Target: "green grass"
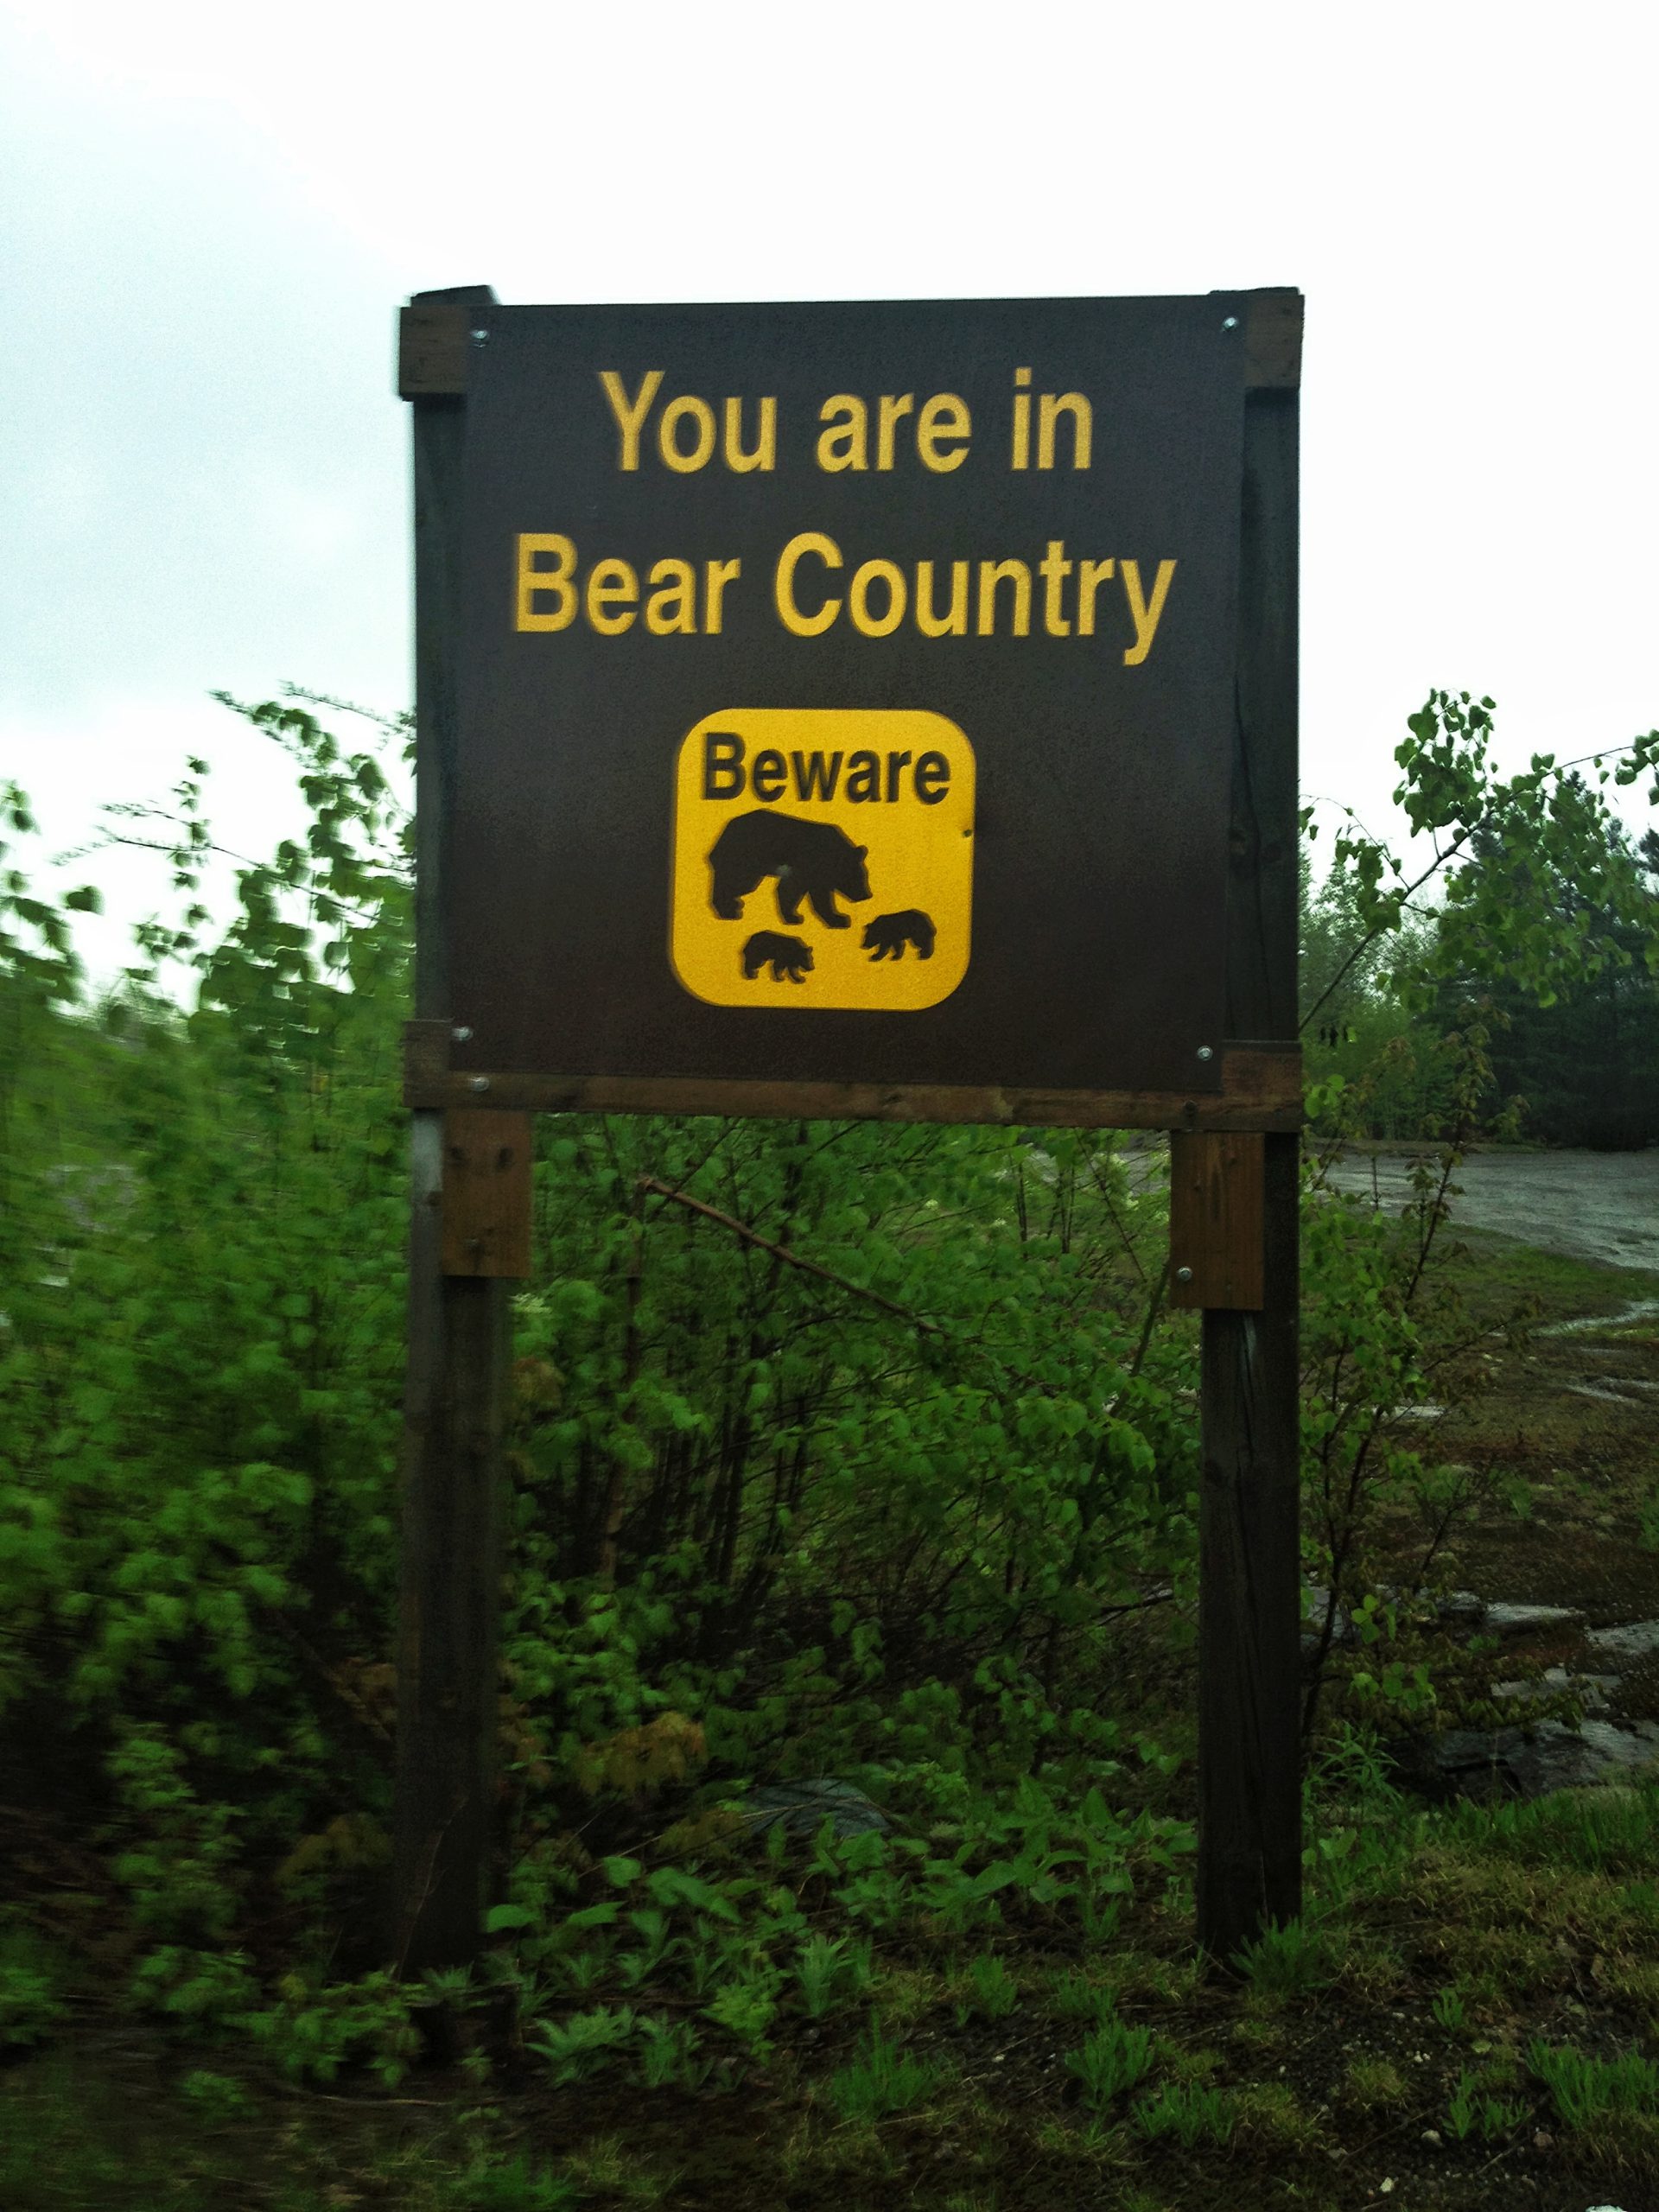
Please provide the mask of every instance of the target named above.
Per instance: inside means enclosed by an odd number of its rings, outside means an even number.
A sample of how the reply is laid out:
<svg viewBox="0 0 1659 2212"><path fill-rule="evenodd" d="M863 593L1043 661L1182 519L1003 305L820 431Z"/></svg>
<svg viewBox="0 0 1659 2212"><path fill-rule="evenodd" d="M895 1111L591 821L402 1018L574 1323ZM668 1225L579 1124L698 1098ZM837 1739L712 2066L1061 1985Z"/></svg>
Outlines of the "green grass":
<svg viewBox="0 0 1659 2212"><path fill-rule="evenodd" d="M1099 1980L1081 1969L1067 1967L1051 1980L1048 1999L1056 2013L1065 2019L1097 2021L1112 2010L1116 2000L1114 1986Z"/></svg>
<svg viewBox="0 0 1659 2212"><path fill-rule="evenodd" d="M1124 2090L1135 2085L1154 2064L1154 2045L1151 2031L1142 2027L1129 2028L1114 2017L1106 2017L1089 2033L1079 2049L1065 2054L1065 2069L1081 2081L1087 2102L1098 2110Z"/></svg>
<svg viewBox="0 0 1659 2212"><path fill-rule="evenodd" d="M1497 1233L1470 1228L1458 1221L1454 1199L1452 1226L1465 1254L1450 1263L1449 1273L1459 1286L1477 1318L1496 1319L1522 1299L1535 1299L1546 1320L1559 1320L1615 1311L1619 1306L1659 1294L1659 1276L1649 1271L1618 1268L1540 1249Z"/></svg>
<svg viewBox="0 0 1659 2212"><path fill-rule="evenodd" d="M759 2212L786 2199L978 2203L1230 2201L1271 2181L1290 2202L1335 2202L1325 2149L1333 2132L1390 2127L1405 2147L1439 2135L1445 2156L1491 2163L1491 2212L1540 2126L1610 2174L1659 2176L1659 2067L1606 2018L1564 2035L1562 2009L1597 1986L1615 2006L1649 1974L1659 1905L1659 1786L1617 1802L1571 1797L1518 1808L1401 1814L1331 1917L1278 1931L1255 1949L1256 1982L1203 1982L1191 1974L1184 1916L1148 1897L1127 1916L1123 1948L1069 1959L931 1941L920 1955L897 1936L840 1950L827 1936L770 2031L781 2047L726 2088L639 2087L625 2051L562 2088L538 2065L533 2082L500 2082L491 2102L418 2075L389 2095L366 2073L344 2074L327 2094L277 2088L210 2044L169 2071L139 2056L137 2028L120 2030L104 2059L67 2044L73 2007L41 2053L0 2074L0 2202L8 2212L99 2212L129 2202L152 2212L308 2212L393 2204L414 2212L645 2212L683 2200ZM1397 1963L1403 1986L1379 1996L1330 1967L1338 1950L1360 1960L1381 1945ZM1113 1999L1119 1974L1132 1986L1126 2020ZM836 1986L850 1953L861 1992ZM1404 2200L1409 2158L1391 2152Z"/></svg>
<svg viewBox="0 0 1659 2212"><path fill-rule="evenodd" d="M1490 1808L1462 1808L1452 1832L1474 1840L1488 1853L1510 1857L1524 1866L1550 1866L1590 1873L1634 1873L1652 1862L1653 1791L1622 1788L1566 1793L1531 1802L1503 1804Z"/></svg>
<svg viewBox="0 0 1659 2212"><path fill-rule="evenodd" d="M827 2085L830 2101L844 2121L871 2123L911 2109L929 2096L938 2085L945 2070L938 2063L910 2056L886 2040L878 2026L872 2026L851 2062L835 2071Z"/></svg>
<svg viewBox="0 0 1659 2212"><path fill-rule="evenodd" d="M1295 1921L1267 1929L1256 1942L1245 1947L1236 1963L1247 1981L1258 1991L1280 1995L1297 1994L1327 1986L1336 1972L1329 1932Z"/></svg>
<svg viewBox="0 0 1659 2212"><path fill-rule="evenodd" d="M1407 2083L1400 2069L1391 2059L1367 2055L1354 2059L1348 2067L1338 2092L1344 2102L1362 2112L1389 2109L1402 2103L1407 2096Z"/></svg>
<svg viewBox="0 0 1659 2212"><path fill-rule="evenodd" d="M986 1953L972 1959L959 1984L962 1994L957 2012L959 2021L975 2014L990 2022L1001 2020L1015 2011L1020 1997L1019 1986L1002 1958Z"/></svg>
<svg viewBox="0 0 1659 2212"><path fill-rule="evenodd" d="M1134 2107L1133 2119L1142 2133L1153 2141L1168 2135L1190 2152L1202 2140L1224 2146L1230 2141L1236 2120L1235 2101L1223 2091L1191 2085L1168 2084L1141 2101Z"/></svg>
<svg viewBox="0 0 1659 2212"><path fill-rule="evenodd" d="M1529 2044L1529 2057L1534 2072L1549 2091L1560 2120L1570 2128L1581 2131L1610 2114L1632 2113L1659 2116L1659 2066L1633 2051L1606 2059L1588 2056L1572 2046L1551 2046L1540 2038Z"/></svg>

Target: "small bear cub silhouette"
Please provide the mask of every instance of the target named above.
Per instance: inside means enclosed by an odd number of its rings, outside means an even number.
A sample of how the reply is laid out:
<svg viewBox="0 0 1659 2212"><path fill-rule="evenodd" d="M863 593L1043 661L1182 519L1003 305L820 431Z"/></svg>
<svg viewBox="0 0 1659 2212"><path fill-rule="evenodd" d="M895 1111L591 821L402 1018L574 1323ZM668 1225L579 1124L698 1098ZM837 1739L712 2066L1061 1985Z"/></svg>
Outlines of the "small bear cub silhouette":
<svg viewBox="0 0 1659 2212"><path fill-rule="evenodd" d="M929 915L918 910L906 910L876 917L864 928L862 947L872 950L873 961L890 957L896 960L903 958L906 944L913 944L921 959L931 958L935 948L936 927Z"/></svg>
<svg viewBox="0 0 1659 2212"><path fill-rule="evenodd" d="M759 931L748 938L742 950L742 967L745 978L753 981L763 966L770 965L772 981L801 983L814 964L810 946L801 938L771 931Z"/></svg>
<svg viewBox="0 0 1659 2212"><path fill-rule="evenodd" d="M741 918L743 899L768 875L776 876L776 901L781 920L791 928L799 926L804 897L825 927L850 928L851 918L837 910L836 895L857 903L871 896L865 863L868 848L855 843L832 823L793 817L764 808L747 810L725 823L708 855L712 873L711 901L715 913L724 920Z"/></svg>

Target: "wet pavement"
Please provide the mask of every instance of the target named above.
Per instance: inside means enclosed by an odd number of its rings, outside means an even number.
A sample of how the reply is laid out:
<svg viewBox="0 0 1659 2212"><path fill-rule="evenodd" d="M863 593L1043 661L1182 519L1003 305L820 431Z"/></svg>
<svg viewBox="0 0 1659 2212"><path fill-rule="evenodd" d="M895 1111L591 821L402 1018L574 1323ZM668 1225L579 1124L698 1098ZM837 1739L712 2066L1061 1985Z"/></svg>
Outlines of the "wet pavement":
<svg viewBox="0 0 1659 2212"><path fill-rule="evenodd" d="M1452 1199L1453 1220L1473 1229L1495 1231L1557 1255L1622 1267L1659 1271L1659 1147L1632 1153L1488 1151L1468 1154L1453 1178L1462 1192ZM1384 1207L1395 1211L1411 1201L1410 1170L1421 1148L1401 1147L1346 1154L1330 1171L1334 1187L1371 1197Z"/></svg>

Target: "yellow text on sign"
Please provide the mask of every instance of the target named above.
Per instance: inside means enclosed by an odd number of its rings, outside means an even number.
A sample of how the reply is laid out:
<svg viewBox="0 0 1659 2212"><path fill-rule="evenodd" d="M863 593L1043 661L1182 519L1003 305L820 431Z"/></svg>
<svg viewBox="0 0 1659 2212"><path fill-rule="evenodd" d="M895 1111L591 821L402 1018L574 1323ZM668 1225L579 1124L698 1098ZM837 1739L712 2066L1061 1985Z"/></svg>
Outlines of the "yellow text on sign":
<svg viewBox="0 0 1659 2212"><path fill-rule="evenodd" d="M677 763L670 954L677 979L696 998L721 1006L916 1011L941 1002L963 981L970 957L975 782L974 751L959 727L925 710L727 709L704 718L683 740Z"/></svg>

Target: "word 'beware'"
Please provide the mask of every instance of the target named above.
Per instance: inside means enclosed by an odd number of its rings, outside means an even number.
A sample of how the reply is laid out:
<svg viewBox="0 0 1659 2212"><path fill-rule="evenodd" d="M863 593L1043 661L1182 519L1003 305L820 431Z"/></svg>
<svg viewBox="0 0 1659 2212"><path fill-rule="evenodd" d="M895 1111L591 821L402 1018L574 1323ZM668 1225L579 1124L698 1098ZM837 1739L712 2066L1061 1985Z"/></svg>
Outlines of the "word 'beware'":
<svg viewBox="0 0 1659 2212"><path fill-rule="evenodd" d="M838 792L846 803L899 803L904 794L905 771L909 770L911 794L924 806L936 806L947 796L952 772L944 753L930 749L913 760L911 751L888 750L884 757L875 750L791 752L787 758L779 749L761 749L747 766L747 741L735 733L710 730L703 736L702 797L709 801L733 801L748 793L769 804L786 796L791 776L797 801L834 801Z"/></svg>

